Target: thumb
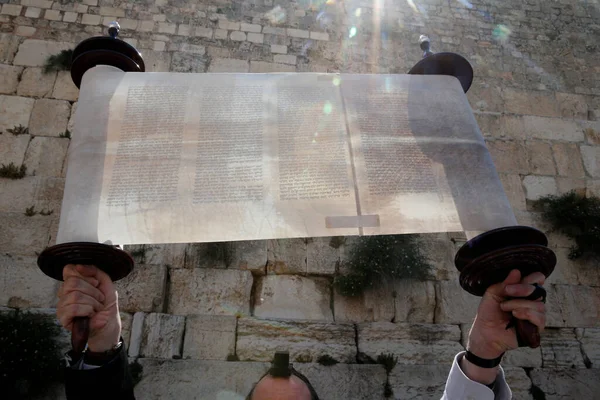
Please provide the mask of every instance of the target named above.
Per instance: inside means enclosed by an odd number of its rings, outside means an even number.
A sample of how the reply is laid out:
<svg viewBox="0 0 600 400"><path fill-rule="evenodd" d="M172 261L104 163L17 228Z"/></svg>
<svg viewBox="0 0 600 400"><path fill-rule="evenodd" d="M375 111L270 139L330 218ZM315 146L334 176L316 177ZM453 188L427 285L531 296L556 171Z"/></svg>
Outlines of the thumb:
<svg viewBox="0 0 600 400"><path fill-rule="evenodd" d="M83 276L96 278L101 284L107 282L112 282L109 276L105 272L98 268L92 265L77 265L75 270Z"/></svg>
<svg viewBox="0 0 600 400"><path fill-rule="evenodd" d="M504 298L505 294L504 290L507 285L518 284L521 280L521 273L518 269L513 269L508 275L503 282L498 283L491 286L487 289L486 293L491 295Z"/></svg>

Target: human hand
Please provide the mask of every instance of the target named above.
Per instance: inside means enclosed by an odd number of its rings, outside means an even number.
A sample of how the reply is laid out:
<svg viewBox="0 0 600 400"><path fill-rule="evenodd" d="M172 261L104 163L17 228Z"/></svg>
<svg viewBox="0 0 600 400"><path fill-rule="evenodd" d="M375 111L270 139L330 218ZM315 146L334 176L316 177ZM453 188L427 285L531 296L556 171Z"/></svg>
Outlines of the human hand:
<svg viewBox="0 0 600 400"><path fill-rule="evenodd" d="M95 352L103 352L109 350L120 341L121 330L121 322L118 307L118 297L113 283L108 275L94 266L74 265L66 265L63 271L63 278L64 282L61 286L58 293L57 316L61 323L67 330L72 331L73 327L73 318L78 317L90 317L90 331L88 341L89 350Z"/></svg>
<svg viewBox="0 0 600 400"><path fill-rule="evenodd" d="M494 359L500 356L505 352L517 348L518 346L515 328L505 329L513 316L522 320L527 320L538 327L539 332L543 331L546 322L545 305L541 298L534 300L519 299L515 297L526 297L532 294L535 288L532 284L544 285L545 277L542 273L536 272L522 279L520 271L514 269L503 282L490 286L484 295L480 303L475 320L470 331L467 346L469 351L481 358L488 359ZM477 367L463 358L461 366L469 378L487 384L494 382L497 372L497 368L486 369Z"/></svg>

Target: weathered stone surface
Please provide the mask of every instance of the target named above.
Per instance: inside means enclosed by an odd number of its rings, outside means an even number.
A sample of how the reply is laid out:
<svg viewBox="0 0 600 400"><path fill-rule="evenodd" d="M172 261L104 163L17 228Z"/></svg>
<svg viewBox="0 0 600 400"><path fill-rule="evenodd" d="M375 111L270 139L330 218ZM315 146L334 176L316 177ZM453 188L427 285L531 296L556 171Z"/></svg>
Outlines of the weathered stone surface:
<svg viewBox="0 0 600 400"><path fill-rule="evenodd" d="M291 362L316 362L321 355L328 355L340 362L345 363L355 362L356 350L354 325L348 324L318 323L306 322L278 321L262 320L251 318L239 318L238 323L236 353L240 360L261 361L271 361L276 350L289 350Z"/></svg>
<svg viewBox="0 0 600 400"><path fill-rule="evenodd" d="M180 267L193 268L226 268L248 270L256 274L265 274L267 259L267 241L245 241L210 243L201 243L191 244L187 246L182 254L185 253L185 266L182 262ZM172 247L175 245L162 245ZM178 264L168 263L173 266Z"/></svg>
<svg viewBox="0 0 600 400"><path fill-rule="evenodd" d="M61 100L43 99L37 99L33 109L29 128L30 134L37 136L53 136L57 137L65 134L71 111L71 107L69 102Z"/></svg>
<svg viewBox="0 0 600 400"><path fill-rule="evenodd" d="M535 400L530 393L531 385L531 381L527 375L524 369L520 368L508 367L504 368L505 377L506 381L510 388L513 394L512 399L517 400Z"/></svg>
<svg viewBox="0 0 600 400"><path fill-rule="evenodd" d="M233 316L211 315L195 315L186 317L185 336L183 350L183 358L201 359L208 360L226 360L227 356L235 353L237 317Z"/></svg>
<svg viewBox="0 0 600 400"><path fill-rule="evenodd" d="M376 359L379 354L386 353L391 353L398 357L399 365L414 364L451 364L455 355L464 349L460 343L461 333L459 327L454 325L428 324L411 324L403 323L397 324L386 322L375 322L358 324L358 351Z"/></svg>
<svg viewBox="0 0 600 400"><path fill-rule="evenodd" d="M0 305L16 308L29 308L33 307L46 308L51 308L55 306L57 299L58 282L46 276L38 267L35 257L29 257L11 256L3 254L0 257ZM0 245L4 253L4 247Z"/></svg>
<svg viewBox="0 0 600 400"><path fill-rule="evenodd" d="M172 58L171 66L170 70L173 72L196 73L202 73L206 71L207 58L200 54L189 53L185 52L174 52Z"/></svg>
<svg viewBox="0 0 600 400"><path fill-rule="evenodd" d="M262 73L283 72L296 72L296 67L292 65L274 63L259 61L250 61L250 73Z"/></svg>
<svg viewBox="0 0 600 400"><path fill-rule="evenodd" d="M171 64L171 54L168 52L145 51L143 56L146 67L146 72L169 72ZM142 22L148 22L144 21Z"/></svg>
<svg viewBox="0 0 600 400"><path fill-rule="evenodd" d="M523 119L525 132L527 133L527 138L532 139L555 140L573 142L580 142L584 140L584 135L582 130L575 121L555 118L547 118L531 116L524 116Z"/></svg>
<svg viewBox="0 0 600 400"><path fill-rule="evenodd" d="M133 315L129 313L123 312L121 310L120 315L122 328L121 329L121 335L123 338L123 342L126 348L128 348L130 343L132 323L133 319Z"/></svg>
<svg viewBox="0 0 600 400"><path fill-rule="evenodd" d="M234 315L240 313L245 315L249 314L250 300L250 295L252 287L252 275L249 271L210 269L196 269L174 269L170 271L171 284L169 292L168 312L181 315L194 314Z"/></svg>
<svg viewBox="0 0 600 400"><path fill-rule="evenodd" d="M556 96L558 103L559 110L562 117L580 119L587 119L588 115L588 108L586 100L584 96L571 93L556 93Z"/></svg>
<svg viewBox="0 0 600 400"><path fill-rule="evenodd" d="M556 170L552 154L551 146L548 143L540 141L527 141L526 144L529 165L531 173L539 175L556 175Z"/></svg>
<svg viewBox="0 0 600 400"><path fill-rule="evenodd" d="M317 237L306 241L306 247L307 251L306 258L306 271L308 274L331 275L336 272L336 268L339 262L339 248L331 247L332 237Z"/></svg>
<svg viewBox="0 0 600 400"><path fill-rule="evenodd" d="M208 72L219 72L240 73L244 73L249 71L249 63L245 60L216 58L212 60L208 68Z"/></svg>
<svg viewBox="0 0 600 400"><path fill-rule="evenodd" d="M4 212L0 213L0 219L4 227L0 231L0 249L2 249L2 254L19 255L31 255L42 250L47 246L50 234L50 229L54 220L59 218L56 216L45 216L37 215L30 217L24 215L25 209L21 212L15 213ZM23 203L23 208L31 207L27 203Z"/></svg>
<svg viewBox="0 0 600 400"><path fill-rule="evenodd" d="M52 94L53 98L71 101L77 101L79 94L79 90L74 84L71 77L69 71L59 71L55 82L54 87Z"/></svg>
<svg viewBox="0 0 600 400"><path fill-rule="evenodd" d="M276 239L267 241L267 249L268 255L267 268L268 272L279 274L293 274L298 273L303 274L307 272L307 240L302 238L296 239Z"/></svg>
<svg viewBox="0 0 600 400"><path fill-rule="evenodd" d="M27 167L27 173L37 175L35 176L63 177L63 168L69 144L69 139L65 138L42 137L38 136L31 139L25 155L24 163Z"/></svg>
<svg viewBox="0 0 600 400"><path fill-rule="evenodd" d="M499 174L499 176L505 192L513 209L522 210L526 210L526 203L524 191L520 175L512 174Z"/></svg>
<svg viewBox="0 0 600 400"><path fill-rule="evenodd" d="M589 175L595 178L600 177L600 146L581 146L581 153L586 170Z"/></svg>
<svg viewBox="0 0 600 400"><path fill-rule="evenodd" d="M480 300L480 298L472 295L460 287L458 281L443 281L435 283L436 297L437 301L435 311L435 323L449 324L471 323L475 317Z"/></svg>
<svg viewBox="0 0 600 400"><path fill-rule="evenodd" d="M557 194L557 186L556 179L553 177L542 176L532 175L526 175L523 180L523 184L525 188L525 193L526 199L531 200L537 200L544 196Z"/></svg>
<svg viewBox="0 0 600 400"><path fill-rule="evenodd" d="M596 327L600 326L600 288L594 287L566 285L547 285L547 290L548 294L546 306L547 320L546 326L551 327Z"/></svg>
<svg viewBox="0 0 600 400"><path fill-rule="evenodd" d="M434 313L436 305L436 296L434 284L432 281L407 280L399 280L394 286L395 296L395 315L394 322L429 323L434 323Z"/></svg>
<svg viewBox="0 0 600 400"><path fill-rule="evenodd" d="M320 399L384 400L383 389L386 379L386 374L382 367L378 365L372 365L340 364L333 366L325 366L314 364L295 364L294 366L299 372L307 377Z"/></svg>
<svg viewBox="0 0 600 400"><path fill-rule="evenodd" d="M583 360L579 342L576 337L574 329L546 329L541 337L541 345L543 368L586 368Z"/></svg>
<svg viewBox="0 0 600 400"><path fill-rule="evenodd" d="M524 91L508 88L504 90L505 110L510 113L521 114L525 114L550 117L559 117L560 115L557 101L553 93L529 91Z"/></svg>
<svg viewBox="0 0 600 400"><path fill-rule="evenodd" d="M146 313L140 312L136 312L133 316L131 328L130 337L128 348L128 353L129 357L136 357L140 356L141 344L144 333L144 322Z"/></svg>
<svg viewBox="0 0 600 400"><path fill-rule="evenodd" d="M534 349L526 347L523 347L506 352L503 358L502 363L503 366L525 367L528 368L537 368L542 367L542 351L541 347L536 348Z"/></svg>
<svg viewBox="0 0 600 400"><path fill-rule="evenodd" d="M73 133L75 129L74 123L75 121L75 116L78 104L78 102L76 102L72 104L71 109L71 114L67 125L67 129L73 134Z"/></svg>
<svg viewBox="0 0 600 400"><path fill-rule="evenodd" d="M333 321L333 316L331 308L331 293L330 282L324 278L310 278L288 275L267 275L260 278L256 289L254 315L260 318L269 318L303 320L320 320Z"/></svg>
<svg viewBox="0 0 600 400"><path fill-rule="evenodd" d="M44 73L41 68L35 67L30 67L25 69L21 77L21 80L18 84L17 93L19 96L42 97L46 97L50 95L54 86L57 74L56 72Z"/></svg>
<svg viewBox="0 0 600 400"><path fill-rule="evenodd" d="M578 146L575 144L557 143L553 145L554 159L556 163L559 176L566 176L576 178L584 178L585 174L582 163L581 157Z"/></svg>
<svg viewBox="0 0 600 400"><path fill-rule="evenodd" d="M590 367L600 369L600 328L579 328L575 330L577 338L581 344L582 351L582 355L584 358L584 363L588 359L592 366Z"/></svg>
<svg viewBox="0 0 600 400"><path fill-rule="evenodd" d="M34 105L35 99L15 96L8 96L0 95L0 110L3 110L0 114L0 131L4 132L8 129L11 129L20 125L28 128L31 113Z"/></svg>
<svg viewBox="0 0 600 400"><path fill-rule="evenodd" d="M20 67L0 64L0 94L12 94L16 92L19 81L19 77L23 69Z"/></svg>
<svg viewBox="0 0 600 400"><path fill-rule="evenodd" d="M20 166L24 162L25 153L31 138L31 135L21 135L15 136L7 132L1 135L0 136L0 165L3 164L7 165L13 162L16 166Z"/></svg>
<svg viewBox="0 0 600 400"><path fill-rule="evenodd" d="M167 358L180 357L185 324L185 317L165 314L152 313L146 315L144 321L142 338L140 352L140 356L151 358Z"/></svg>
<svg viewBox="0 0 600 400"><path fill-rule="evenodd" d="M169 398L186 399L220 399L243 400L250 391L255 383L268 371L271 363L245 362L207 361L189 360L163 360L139 359L144 371L142 380L135 387L135 397L141 399L157 400Z"/></svg>
<svg viewBox="0 0 600 400"><path fill-rule="evenodd" d="M423 234L419 235L419 245L423 253L427 258L428 263L431 267L430 274L432 279L439 280L458 280L458 272L453 262L456 251L453 243L446 234L432 233L434 234Z"/></svg>
<svg viewBox="0 0 600 400"><path fill-rule="evenodd" d="M541 389L545 394L546 400L593 399L600 391L600 370L594 369L558 369L545 368L531 370L531 377L532 383Z"/></svg>
<svg viewBox="0 0 600 400"><path fill-rule="evenodd" d="M0 193L2 194L0 197L0 211L4 211L22 213L24 212L23 199L34 199L37 188L39 179L36 177L32 177L26 176L25 178L17 180L7 179L0 179Z"/></svg>
<svg viewBox="0 0 600 400"><path fill-rule="evenodd" d="M498 172L507 173L526 174L528 171L527 158L525 148L522 143L515 141L489 141L486 143L490 152L496 168Z"/></svg>
<svg viewBox="0 0 600 400"><path fill-rule="evenodd" d="M570 252L570 248L564 247L558 247L553 249L557 257L557 266L554 271L546 281L547 284L579 285L600 286L600 272L595 263L585 259L581 259L572 260L568 258Z"/></svg>
<svg viewBox="0 0 600 400"><path fill-rule="evenodd" d="M139 265L125 278L115 283L119 294L119 306L121 310L134 313L138 311L151 312L161 312L163 308L164 299L167 281L167 268L162 265Z"/></svg>
<svg viewBox="0 0 600 400"><path fill-rule="evenodd" d="M14 65L35 66L43 66L49 56L57 54L64 50L71 49L75 46L71 43L39 40L35 39L27 39L21 44L13 62Z"/></svg>
<svg viewBox="0 0 600 400"><path fill-rule="evenodd" d="M283 54L287 54L287 46L283 45L271 44L270 48L272 53Z"/></svg>
<svg viewBox="0 0 600 400"><path fill-rule="evenodd" d="M386 285L380 288L364 291L360 296L352 297L342 296L334 289L334 314L336 322L361 322L390 321L395 318L395 314L393 292L393 287Z"/></svg>
<svg viewBox="0 0 600 400"><path fill-rule="evenodd" d="M449 365L397 365L390 374L389 380L394 392L394 397L397 399L419 400L432 399L438 399L442 397L450 369Z"/></svg>

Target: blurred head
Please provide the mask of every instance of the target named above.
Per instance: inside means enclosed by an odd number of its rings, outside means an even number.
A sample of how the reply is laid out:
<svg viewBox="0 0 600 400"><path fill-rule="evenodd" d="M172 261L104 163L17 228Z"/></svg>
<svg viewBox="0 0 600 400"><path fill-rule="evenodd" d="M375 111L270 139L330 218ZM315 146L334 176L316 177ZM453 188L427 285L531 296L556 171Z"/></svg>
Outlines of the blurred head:
<svg viewBox="0 0 600 400"><path fill-rule="evenodd" d="M296 376L292 375L286 378L278 377L274 377L266 375L255 386L249 397L250 400L312 400L311 393L306 383Z"/></svg>

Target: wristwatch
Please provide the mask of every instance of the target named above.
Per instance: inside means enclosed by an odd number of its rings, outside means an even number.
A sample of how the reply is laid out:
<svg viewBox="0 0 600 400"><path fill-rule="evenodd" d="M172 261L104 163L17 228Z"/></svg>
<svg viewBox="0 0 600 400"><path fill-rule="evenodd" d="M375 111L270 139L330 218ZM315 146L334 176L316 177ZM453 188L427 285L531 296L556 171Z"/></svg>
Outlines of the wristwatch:
<svg viewBox="0 0 600 400"><path fill-rule="evenodd" d="M108 350L103 352L93 352L89 350L89 349L85 351L83 360L85 364L97 366L101 366L113 360L120 350L123 345L123 339L121 338L118 343Z"/></svg>

